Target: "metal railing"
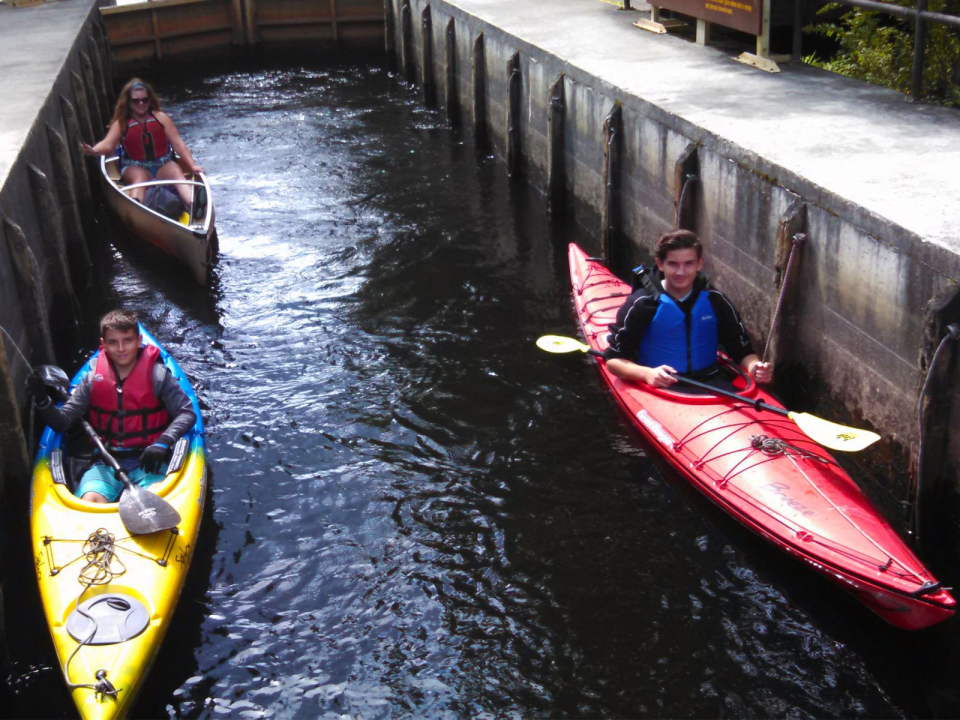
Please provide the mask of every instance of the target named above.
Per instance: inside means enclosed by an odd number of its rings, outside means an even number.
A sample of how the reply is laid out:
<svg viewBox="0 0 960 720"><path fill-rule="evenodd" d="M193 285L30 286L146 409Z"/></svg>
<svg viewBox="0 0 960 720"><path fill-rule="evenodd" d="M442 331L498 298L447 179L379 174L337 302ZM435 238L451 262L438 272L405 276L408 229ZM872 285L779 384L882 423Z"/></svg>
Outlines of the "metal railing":
<svg viewBox="0 0 960 720"><path fill-rule="evenodd" d="M927 33L926 28L927 23L934 23L956 28L960 28L960 16L951 15L927 10L929 0L916 0L917 4L916 8L906 7L876 0L829 0L835 3L910 19L915 22L914 50L911 76L910 95L913 100L921 100L923 95L923 73L925 61ZM804 0L794 0L793 38L792 45L792 62L801 62L801 47ZM624 10L631 10L631 0L622 0Z"/></svg>
<svg viewBox="0 0 960 720"><path fill-rule="evenodd" d="M928 0L917 0L917 8L905 7L877 0L830 0L835 3L912 19L915 24L914 49L910 91L912 100L920 101L923 94L923 71L925 62L926 42L927 37L926 24L933 23L960 28L960 17L941 13L927 11ZM795 8L793 28L793 43L792 58L795 63L801 60L801 30L804 0L795 0Z"/></svg>

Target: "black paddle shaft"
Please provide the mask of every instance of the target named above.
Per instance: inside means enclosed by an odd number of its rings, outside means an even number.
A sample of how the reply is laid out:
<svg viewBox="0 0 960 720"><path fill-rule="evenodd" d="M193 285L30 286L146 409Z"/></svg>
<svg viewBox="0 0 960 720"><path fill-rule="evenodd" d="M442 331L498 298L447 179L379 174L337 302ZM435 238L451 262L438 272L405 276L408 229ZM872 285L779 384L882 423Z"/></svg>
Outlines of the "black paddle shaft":
<svg viewBox="0 0 960 720"><path fill-rule="evenodd" d="M181 517L175 508L157 495L133 483L127 474L112 455L108 452L100 437L87 421L82 421L82 427L100 454L106 464L114 470L115 477L119 478L125 489L121 494L118 506L118 513L125 528L133 535L143 535L175 528L181 521ZM54 366L41 366L37 369L42 373L45 383L65 402L69 396L69 381L63 370Z"/></svg>
<svg viewBox="0 0 960 720"><path fill-rule="evenodd" d="M119 478L124 484L127 489L133 488L133 484L129 477L117 461L107 450L99 436L90 424L86 421L82 421L83 428L93 443L108 466L114 470L115 476Z"/></svg>
<svg viewBox="0 0 960 720"><path fill-rule="evenodd" d="M704 389L712 393L741 401L748 404L758 411L767 410L785 416L789 417L790 412L785 409L770 405L759 399L751 399L733 392L724 390L679 374L672 375L679 382ZM606 359L604 352L591 348L587 352L591 355L600 358Z"/></svg>

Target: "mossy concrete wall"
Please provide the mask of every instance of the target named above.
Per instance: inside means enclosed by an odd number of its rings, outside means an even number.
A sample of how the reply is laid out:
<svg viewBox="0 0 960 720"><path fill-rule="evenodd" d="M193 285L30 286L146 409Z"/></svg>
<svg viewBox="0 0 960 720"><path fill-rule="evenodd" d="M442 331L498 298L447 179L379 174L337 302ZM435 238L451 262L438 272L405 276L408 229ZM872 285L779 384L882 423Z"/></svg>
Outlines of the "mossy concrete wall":
<svg viewBox="0 0 960 720"><path fill-rule="evenodd" d="M550 87L562 77L564 195L568 206L567 218L600 235L605 216L614 226L613 260L646 259L657 234L680 223L698 232L708 251L707 273L738 305L761 353L770 330L793 233L806 235L777 326L772 353L781 370L779 390L791 399L824 406L844 420L876 428L885 440L860 456L893 498L906 495L914 471L918 436L917 401L935 345L948 322L960 321L960 306L951 297L960 279L960 231L938 214L959 210L960 183L943 168L960 146L960 121L947 110L907 104L900 95L804 67L771 79L734 63L716 51L630 29L618 10L598 3L538 2L510 4L472 0L387 0L389 43L400 62L415 63L404 75L427 87L434 83L440 111L447 107L446 76L452 66L462 121L475 124L475 77L485 77L483 114L492 151L506 158L511 142L519 143L520 173L546 192L550 170ZM939 427L960 420L960 365L949 352L931 411L932 424ZM936 459L927 471L955 490L960 474L958 440L949 435L929 450ZM511 59L519 53L520 82L519 105L510 115ZM876 134L882 132L923 145L909 157ZM617 213L610 214L611 195L604 173L608 150L620 154L611 182ZM618 105L622 119L618 140L611 144L603 123ZM677 213L682 183L687 174L697 175L682 211ZM672 74L671 83L644 83L637 78ZM483 74L476 74L477 44L481 35ZM747 98L728 89L756 85ZM510 124L519 125L518 141L510 141ZM455 53L447 53L452 22ZM809 394L795 392L800 380Z"/></svg>

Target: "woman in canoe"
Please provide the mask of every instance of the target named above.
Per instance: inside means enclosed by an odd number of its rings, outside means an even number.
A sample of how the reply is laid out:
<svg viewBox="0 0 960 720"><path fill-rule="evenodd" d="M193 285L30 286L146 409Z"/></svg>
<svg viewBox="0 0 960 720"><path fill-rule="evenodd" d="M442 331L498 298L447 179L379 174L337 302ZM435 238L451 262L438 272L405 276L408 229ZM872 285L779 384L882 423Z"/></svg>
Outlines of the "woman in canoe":
<svg viewBox="0 0 960 720"><path fill-rule="evenodd" d="M177 181L186 181L183 170L174 157L174 150L184 165L195 175L204 170L194 159L169 116L160 110L160 102L154 90L140 78L133 78L122 88L107 135L93 146L82 143L83 152L88 155L112 155L119 146L119 153L122 180L128 184L144 183L154 179ZM175 187L189 212L192 202L191 185L178 183ZM132 189L131 196L143 203L146 187Z"/></svg>

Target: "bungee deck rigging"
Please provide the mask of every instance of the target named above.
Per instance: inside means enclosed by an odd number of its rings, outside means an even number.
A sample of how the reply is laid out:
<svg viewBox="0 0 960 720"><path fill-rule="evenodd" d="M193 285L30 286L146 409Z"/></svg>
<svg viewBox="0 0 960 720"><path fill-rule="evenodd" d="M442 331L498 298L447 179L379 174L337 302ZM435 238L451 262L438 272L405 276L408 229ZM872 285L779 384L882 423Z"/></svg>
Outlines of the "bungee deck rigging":
<svg viewBox="0 0 960 720"><path fill-rule="evenodd" d="M161 347L161 359L190 399L197 419L193 427L178 443L165 479L141 491L175 511L176 521L173 525L151 525L156 529L145 532L124 522L121 502L106 504L87 503L72 494L73 483L87 466L81 452L79 462L65 461L78 451L76 438L69 439L49 428L44 431L35 461L31 497L31 535L40 594L53 643L68 687L81 717L105 720L124 717L129 713L171 622L197 540L207 486L207 474L203 423L197 399L183 371ZM96 366L96 353L75 375L73 385ZM157 345L156 341L141 327L144 342Z"/></svg>
<svg viewBox="0 0 960 720"><path fill-rule="evenodd" d="M887 621L904 629L921 629L950 618L956 608L955 599L937 582L821 444L830 442L802 426L797 417L812 417L790 412L733 367L729 359L718 356L718 366L729 369L735 393L685 379L684 384L698 385L700 395L627 382L613 376L602 360L596 360L600 375L631 422L682 476L729 515L852 594ZM574 244L568 252L576 313L590 353L601 356L607 345L608 328L631 288L611 273L596 259L588 257ZM835 424L822 421L832 434ZM557 344L564 338L549 338Z"/></svg>

